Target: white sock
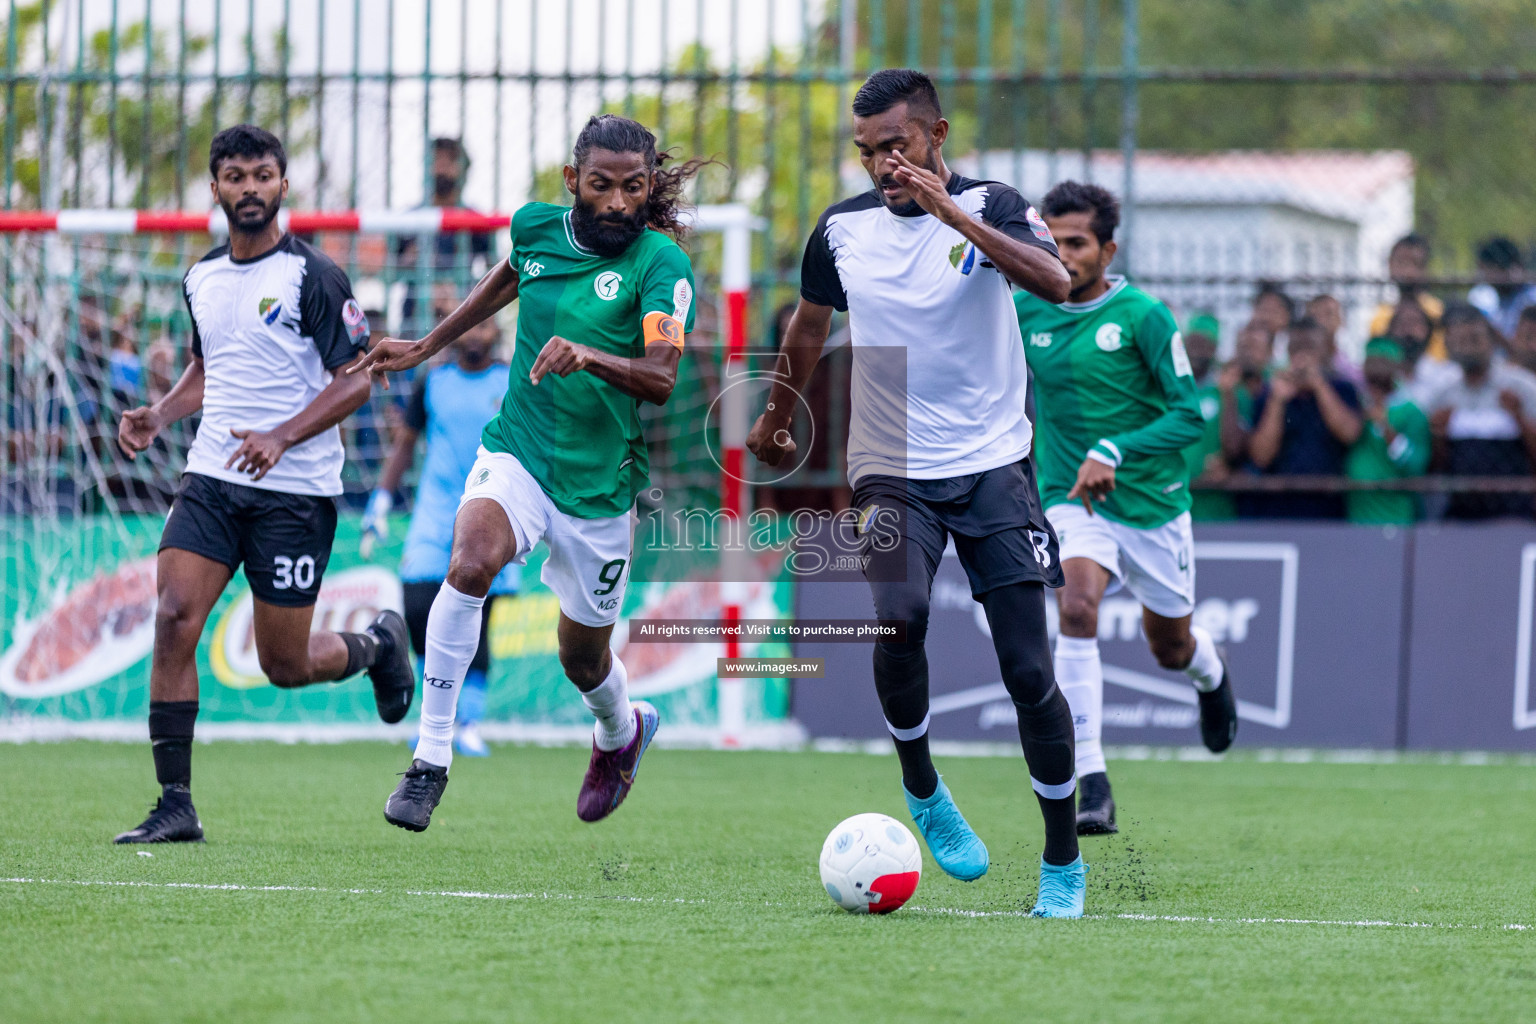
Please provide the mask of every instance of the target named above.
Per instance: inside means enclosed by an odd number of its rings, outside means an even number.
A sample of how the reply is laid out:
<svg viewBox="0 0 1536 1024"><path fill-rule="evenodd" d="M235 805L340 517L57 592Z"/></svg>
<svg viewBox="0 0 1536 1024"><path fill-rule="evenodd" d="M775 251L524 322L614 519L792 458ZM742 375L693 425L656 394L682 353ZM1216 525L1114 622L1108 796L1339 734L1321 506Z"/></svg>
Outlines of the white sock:
<svg viewBox="0 0 1536 1024"><path fill-rule="evenodd" d="M464 594L445 582L433 602L427 623L419 738L414 757L428 764L445 767L451 765L453 732L459 690L479 645L482 609L485 599Z"/></svg>
<svg viewBox="0 0 1536 1024"><path fill-rule="evenodd" d="M1183 670L1198 691L1209 692L1219 688L1224 670L1212 637L1209 632L1197 626L1191 626L1190 631L1196 642L1195 652L1189 664Z"/></svg>
<svg viewBox="0 0 1536 1024"><path fill-rule="evenodd" d="M1067 700L1073 716L1075 737L1076 773L1079 778L1089 774L1106 772L1106 765L1101 744L1103 675L1097 639L1059 635L1055 645L1054 668L1058 686Z"/></svg>
<svg viewBox="0 0 1536 1024"><path fill-rule="evenodd" d="M594 740L599 750L609 751L619 749L630 744L635 734L634 714L627 692L627 673L620 659L614 655L609 675L593 690L582 693L582 700L595 717Z"/></svg>

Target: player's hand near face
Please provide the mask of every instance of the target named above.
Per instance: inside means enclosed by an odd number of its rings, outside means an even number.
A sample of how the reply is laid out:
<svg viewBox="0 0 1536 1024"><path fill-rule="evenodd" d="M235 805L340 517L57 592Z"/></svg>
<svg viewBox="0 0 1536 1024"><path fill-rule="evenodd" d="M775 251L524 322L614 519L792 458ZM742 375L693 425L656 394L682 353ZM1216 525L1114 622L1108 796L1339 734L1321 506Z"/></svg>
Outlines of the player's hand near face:
<svg viewBox="0 0 1536 1024"><path fill-rule="evenodd" d="M1289 402L1299 394L1300 390L1296 376L1293 371L1282 371L1274 374L1270 383L1271 398L1282 405Z"/></svg>
<svg viewBox="0 0 1536 1024"><path fill-rule="evenodd" d="M552 373L561 377L584 370L593 362L594 354L591 348L554 335L546 343L536 358L529 375L531 383L537 386L545 375Z"/></svg>
<svg viewBox="0 0 1536 1024"><path fill-rule="evenodd" d="M769 412L765 412L756 420L747 437L746 447L758 460L771 467L776 467L797 451L797 445L789 434L788 422Z"/></svg>
<svg viewBox="0 0 1536 1024"><path fill-rule="evenodd" d="M273 468L292 443L276 432L258 432L246 429L234 429L229 432L243 442L225 464L226 469L233 467L240 473L249 473L253 480L260 480Z"/></svg>
<svg viewBox="0 0 1536 1024"><path fill-rule="evenodd" d="M153 408L149 406L142 406L123 413L120 421L118 439L119 446L130 460L136 459L137 453L148 448L163 427Z"/></svg>
<svg viewBox="0 0 1536 1024"><path fill-rule="evenodd" d="M1223 367L1217 377L1217 389L1224 397L1234 395L1237 388L1242 381L1242 368L1233 362Z"/></svg>
<svg viewBox="0 0 1536 1024"><path fill-rule="evenodd" d="M952 226L969 217L949 195L945 182L934 172L913 164L899 151L895 151L886 163L892 175L901 186L907 190L922 209L946 223Z"/></svg>
<svg viewBox="0 0 1536 1024"><path fill-rule="evenodd" d="M1523 404L1519 395L1515 391L1504 389L1498 393L1498 402L1500 407L1518 421L1522 421L1524 417Z"/></svg>
<svg viewBox="0 0 1536 1024"><path fill-rule="evenodd" d="M1078 471L1076 481L1067 496L1068 500L1081 500L1089 515L1093 514L1093 501L1104 501L1115 488L1115 468L1092 458L1085 458Z"/></svg>
<svg viewBox="0 0 1536 1024"><path fill-rule="evenodd" d="M374 344L361 359L347 370L348 374L365 372L379 380L385 389L389 388L388 373L405 371L419 365L432 354L432 350L422 346L419 342L385 338Z"/></svg>

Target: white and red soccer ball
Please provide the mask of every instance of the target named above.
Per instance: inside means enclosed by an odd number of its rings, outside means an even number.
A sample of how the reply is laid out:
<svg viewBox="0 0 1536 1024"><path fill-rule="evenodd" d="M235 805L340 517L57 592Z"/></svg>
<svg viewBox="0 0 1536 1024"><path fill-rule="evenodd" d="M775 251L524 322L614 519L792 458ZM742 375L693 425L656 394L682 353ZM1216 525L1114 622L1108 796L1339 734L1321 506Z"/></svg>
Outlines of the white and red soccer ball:
<svg viewBox="0 0 1536 1024"><path fill-rule="evenodd" d="M852 913L890 913L906 903L916 890L921 874L921 853L916 839L905 825L884 814L864 813L849 817L835 827L824 842L819 861L821 880L829 896L842 908Z"/></svg>

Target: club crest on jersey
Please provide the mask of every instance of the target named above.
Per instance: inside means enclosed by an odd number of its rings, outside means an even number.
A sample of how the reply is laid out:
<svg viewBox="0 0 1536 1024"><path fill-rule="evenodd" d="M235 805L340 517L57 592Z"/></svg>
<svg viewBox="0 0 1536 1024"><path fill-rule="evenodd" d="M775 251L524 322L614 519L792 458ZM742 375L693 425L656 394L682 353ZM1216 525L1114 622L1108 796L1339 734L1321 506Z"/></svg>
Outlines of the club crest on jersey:
<svg viewBox="0 0 1536 1024"><path fill-rule="evenodd" d="M868 530L870 521L879 508L877 504L871 504L860 512L855 528L855 535L864 535Z"/></svg>
<svg viewBox="0 0 1536 1024"><path fill-rule="evenodd" d="M963 241L950 249L949 260L952 266L959 270L962 275L968 275L974 266L976 258L976 250L967 242Z"/></svg>
<svg viewBox="0 0 1536 1024"><path fill-rule="evenodd" d="M264 323L270 326L275 323L282 311L280 300L271 297L261 299L258 304L258 311Z"/></svg>
<svg viewBox="0 0 1536 1024"><path fill-rule="evenodd" d="M1105 352L1116 352L1122 347L1122 328L1120 324L1114 323L1107 323L1100 326L1095 335L1095 342L1098 348Z"/></svg>
<svg viewBox="0 0 1536 1024"><path fill-rule="evenodd" d="M599 298L606 300L612 300L617 297L622 279L619 273L612 271L607 271L594 278L594 289Z"/></svg>

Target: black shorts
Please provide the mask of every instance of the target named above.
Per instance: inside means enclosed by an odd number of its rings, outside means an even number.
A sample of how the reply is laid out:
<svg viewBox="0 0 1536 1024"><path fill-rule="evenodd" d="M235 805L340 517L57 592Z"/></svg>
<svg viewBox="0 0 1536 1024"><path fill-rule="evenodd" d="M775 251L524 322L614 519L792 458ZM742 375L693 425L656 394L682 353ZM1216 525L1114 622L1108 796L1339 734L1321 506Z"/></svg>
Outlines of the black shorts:
<svg viewBox="0 0 1536 1024"><path fill-rule="evenodd" d="M425 657L427 623L431 607L444 582L440 581L407 581L403 583L404 616L410 633L413 648L419 659ZM492 606L497 596L492 594L486 601L482 610L479 644L469 668L488 672L490 665L489 638L489 627Z"/></svg>
<svg viewBox="0 0 1536 1024"><path fill-rule="evenodd" d="M1019 582L1039 582L1054 588L1064 584L1056 537L1041 506L1032 463L1027 457L1017 462L980 473L945 479L915 480L879 475L862 477L854 489L853 506L859 511L862 553L868 557L864 573L871 584L914 584L929 587L951 535L975 598L993 589Z"/></svg>
<svg viewBox="0 0 1536 1024"><path fill-rule="evenodd" d="M188 551L227 565L233 573L243 563L253 596L266 604L294 607L312 606L316 600L333 545L337 521L336 501L330 497L293 494L247 486L194 473L184 473L161 538L160 550L170 548Z"/></svg>

